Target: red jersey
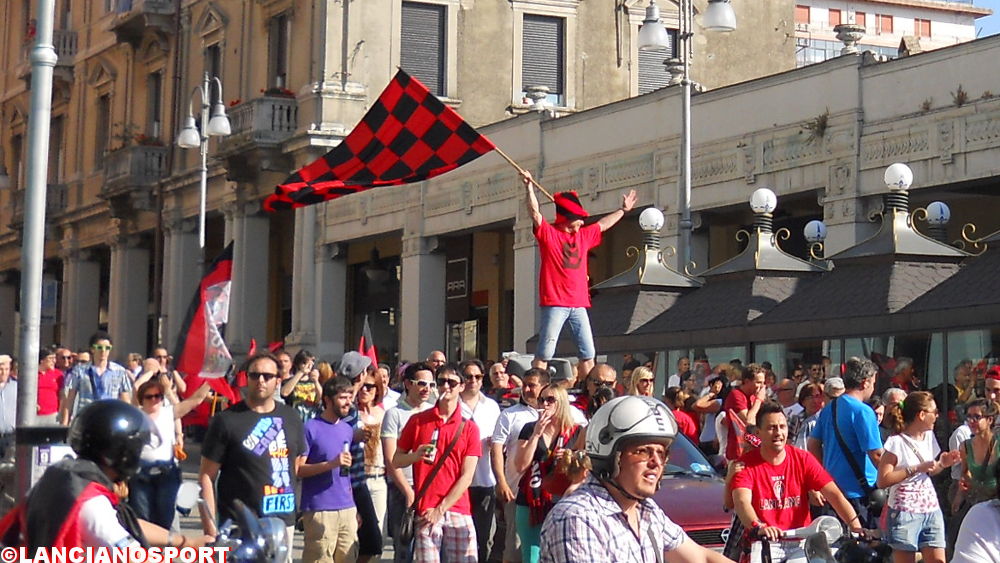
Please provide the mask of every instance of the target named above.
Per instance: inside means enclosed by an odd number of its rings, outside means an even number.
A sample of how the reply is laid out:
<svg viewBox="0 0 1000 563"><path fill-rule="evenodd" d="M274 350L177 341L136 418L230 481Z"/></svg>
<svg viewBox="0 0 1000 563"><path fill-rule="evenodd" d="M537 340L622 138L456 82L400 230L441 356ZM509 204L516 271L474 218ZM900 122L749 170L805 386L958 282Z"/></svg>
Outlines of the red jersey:
<svg viewBox="0 0 1000 563"><path fill-rule="evenodd" d="M600 225L596 223L584 227L572 234L562 231L543 221L533 232L539 244L540 260L540 276L539 289L541 306L576 307L591 307L588 282L588 256L589 250L599 245L602 239Z"/></svg>
<svg viewBox="0 0 1000 563"><path fill-rule="evenodd" d="M460 476L465 458L469 456L481 457L482 451L478 426L473 421L467 420L458 441L418 504L417 510L418 514L424 511L438 506L451 489ZM461 408L457 408L448 421L442 421L437 403L434 407L413 415L404 426L396 446L402 451L413 451L419 446L431 443L435 429L439 431L435 463L454 438L461 422ZM413 465L414 491L419 492L434 465L420 460ZM471 516L471 505L467 489L449 511Z"/></svg>
<svg viewBox="0 0 1000 563"><path fill-rule="evenodd" d="M698 428L697 424L690 414L680 409L673 409L672 412L674 415L679 430L696 444L698 443Z"/></svg>
<svg viewBox="0 0 1000 563"><path fill-rule="evenodd" d="M65 375L61 370L55 369L38 373L37 410L37 415L50 415L58 412L59 406L59 393L63 385Z"/></svg>
<svg viewBox="0 0 1000 563"><path fill-rule="evenodd" d="M775 466L763 459L759 449L752 449L739 459L745 463L745 469L733 476L732 483L732 490L741 488L750 489L752 494L752 505L759 519L769 526L774 526L784 530L788 530L808 525L811 521L808 495L809 491L819 490L833 480L812 454L789 445L785 445L785 461Z"/></svg>
<svg viewBox="0 0 1000 563"><path fill-rule="evenodd" d="M756 395L748 396L741 388L737 387L732 389L727 396L722 407L723 411L728 412L731 410L736 413L746 410L757 401ZM725 425L727 432L727 445L725 453L725 458L730 461L738 458L741 452L740 448L739 439L732 421L727 420Z"/></svg>

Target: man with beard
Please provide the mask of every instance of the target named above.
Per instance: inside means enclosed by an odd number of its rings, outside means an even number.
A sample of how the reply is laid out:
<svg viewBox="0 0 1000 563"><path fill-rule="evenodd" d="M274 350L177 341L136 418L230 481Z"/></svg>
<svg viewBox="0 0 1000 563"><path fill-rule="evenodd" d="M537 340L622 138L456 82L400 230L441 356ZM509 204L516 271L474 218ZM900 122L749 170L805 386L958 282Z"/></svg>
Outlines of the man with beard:
<svg viewBox="0 0 1000 563"><path fill-rule="evenodd" d="M586 449L592 463L591 474L578 489L558 502L545 519L541 532L541 561L545 563L615 561L665 561L669 563L723 563L731 560L697 544L655 504L652 498L657 489L669 456L669 449L677 433L676 423L666 406L652 397L626 396L611 400L597 411L587 428Z"/></svg>
<svg viewBox="0 0 1000 563"><path fill-rule="evenodd" d="M761 446L742 455L739 460L745 468L734 475L732 482L733 498L736 512L745 528L769 539L771 557L773 562L806 561L802 542L779 542L782 532L806 526L810 523L809 493L818 490L853 532L864 533L857 513L830 476L810 453L787 444L788 433L787 420L780 404L768 401L759 408L756 419ZM760 561L762 545L760 541L754 541L751 553L751 561Z"/></svg>
<svg viewBox="0 0 1000 563"><path fill-rule="evenodd" d="M220 521L236 517L235 500L240 500L260 517L277 517L285 523L288 542L292 544L297 503L294 481L301 465L306 460L303 425L297 411L274 400L280 381L278 358L270 354L258 354L247 361L247 387L244 400L213 417L204 439L199 476L203 498L211 514L216 514ZM218 477L218 495L216 499L216 481Z"/></svg>
<svg viewBox="0 0 1000 563"><path fill-rule="evenodd" d="M328 554L333 554L334 561L350 561L356 559L358 548L358 519L348 470L352 462L349 446L353 438L354 428L343 419L350 413L354 393L351 381L339 375L323 384L322 395L323 413L305 424L306 461L298 468L298 475L302 480L302 515L304 534L303 563L312 563L328 559Z"/></svg>

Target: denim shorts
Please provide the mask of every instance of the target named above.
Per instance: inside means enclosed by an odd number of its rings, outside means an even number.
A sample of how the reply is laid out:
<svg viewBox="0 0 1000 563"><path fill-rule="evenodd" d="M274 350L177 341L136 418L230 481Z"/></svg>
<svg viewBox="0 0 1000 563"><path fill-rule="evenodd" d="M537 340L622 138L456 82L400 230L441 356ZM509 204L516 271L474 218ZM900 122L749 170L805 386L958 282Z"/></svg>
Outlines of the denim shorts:
<svg viewBox="0 0 1000 563"><path fill-rule="evenodd" d="M946 548L946 536L943 515L940 509L926 513L920 513L889 509L887 519L886 542L895 550L911 552L918 552L923 547Z"/></svg>

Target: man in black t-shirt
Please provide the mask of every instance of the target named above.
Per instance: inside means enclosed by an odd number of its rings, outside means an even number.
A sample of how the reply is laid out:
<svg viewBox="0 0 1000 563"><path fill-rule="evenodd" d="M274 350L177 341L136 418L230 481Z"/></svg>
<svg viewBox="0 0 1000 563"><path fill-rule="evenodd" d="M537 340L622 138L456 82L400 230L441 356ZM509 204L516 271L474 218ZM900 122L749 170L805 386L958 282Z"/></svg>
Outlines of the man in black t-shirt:
<svg viewBox="0 0 1000 563"><path fill-rule="evenodd" d="M297 483L295 477L298 467L305 461L303 425L295 409L275 402L275 393L280 382L277 359L269 353L252 357L247 364L247 388L244 401L217 415L212 419L203 444L199 479L206 504L221 521L235 516L234 501L238 498L260 517L277 517L286 523L290 546L297 505ZM218 512L216 508L215 481L218 477Z"/></svg>

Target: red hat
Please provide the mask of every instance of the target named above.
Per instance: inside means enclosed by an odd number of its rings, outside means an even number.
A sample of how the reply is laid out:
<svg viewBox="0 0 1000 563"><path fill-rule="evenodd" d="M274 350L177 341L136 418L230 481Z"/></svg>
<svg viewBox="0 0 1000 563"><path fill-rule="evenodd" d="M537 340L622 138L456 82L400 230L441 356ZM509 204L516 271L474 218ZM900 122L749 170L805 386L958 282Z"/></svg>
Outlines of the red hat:
<svg viewBox="0 0 1000 563"><path fill-rule="evenodd" d="M1000 365L995 365L988 370L985 375L985 379L989 379L1000 380Z"/></svg>
<svg viewBox="0 0 1000 563"><path fill-rule="evenodd" d="M565 191L556 193L553 198L556 209L556 224L578 220L582 220L590 215L583 207L576 192L574 191Z"/></svg>

